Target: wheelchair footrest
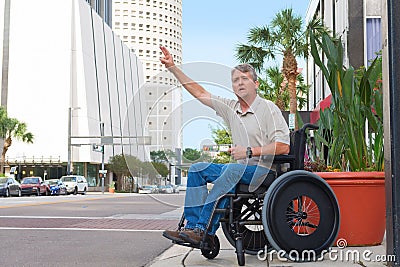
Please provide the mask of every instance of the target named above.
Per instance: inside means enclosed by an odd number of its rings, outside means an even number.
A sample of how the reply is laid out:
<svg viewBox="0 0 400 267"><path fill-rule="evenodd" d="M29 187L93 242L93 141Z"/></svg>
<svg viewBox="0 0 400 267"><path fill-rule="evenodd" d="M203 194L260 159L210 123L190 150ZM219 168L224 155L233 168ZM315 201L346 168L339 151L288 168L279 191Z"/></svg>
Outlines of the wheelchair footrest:
<svg viewBox="0 0 400 267"><path fill-rule="evenodd" d="M189 242L182 242L176 241L172 241L173 244L175 244L183 246L195 248L200 249L200 245L202 244L196 245L195 245Z"/></svg>
<svg viewBox="0 0 400 267"><path fill-rule="evenodd" d="M190 247L198 249L212 250L213 248L212 249L209 245L209 243L205 242L200 242L200 244L196 245L193 244L189 242L184 242L172 241L173 244L175 244L183 246Z"/></svg>

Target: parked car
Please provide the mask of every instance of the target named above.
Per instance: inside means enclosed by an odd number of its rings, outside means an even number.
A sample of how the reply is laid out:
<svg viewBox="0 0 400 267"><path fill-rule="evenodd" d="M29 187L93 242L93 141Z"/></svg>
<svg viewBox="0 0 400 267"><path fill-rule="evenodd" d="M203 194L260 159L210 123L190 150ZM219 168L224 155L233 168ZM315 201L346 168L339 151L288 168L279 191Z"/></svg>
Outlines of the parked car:
<svg viewBox="0 0 400 267"><path fill-rule="evenodd" d="M20 183L13 178L11 177L1 177L0 180L0 195L5 196L3 197L8 197L12 195L17 196L21 196L21 190Z"/></svg>
<svg viewBox="0 0 400 267"><path fill-rule="evenodd" d="M180 184L178 186L178 190L181 191L186 191L186 185Z"/></svg>
<svg viewBox="0 0 400 267"><path fill-rule="evenodd" d="M147 194L156 193L158 192L157 187L158 186L152 185L146 185L139 188L139 193L143 194Z"/></svg>
<svg viewBox="0 0 400 267"><path fill-rule="evenodd" d="M158 185L159 193L165 193L169 194L173 193L173 187L170 185L160 185L159 187Z"/></svg>
<svg viewBox="0 0 400 267"><path fill-rule="evenodd" d="M65 184L59 179L50 179L45 181L45 183L49 185L50 189L51 195L59 195L61 194L66 195L67 193L67 189Z"/></svg>
<svg viewBox="0 0 400 267"><path fill-rule="evenodd" d="M68 176L63 176L59 179L66 185L67 193L69 194L73 193L75 195L79 193L83 194L82 195L86 194L86 193L88 189L88 184L86 179L84 176L76 175L66 175Z"/></svg>
<svg viewBox="0 0 400 267"><path fill-rule="evenodd" d="M180 191L179 190L179 186L177 185L172 185L173 191L173 193L178 193L178 195Z"/></svg>
<svg viewBox="0 0 400 267"><path fill-rule="evenodd" d="M22 195L38 195L36 196L45 195L50 195L50 187L45 183L43 181L41 177L25 177L21 182L21 191Z"/></svg>

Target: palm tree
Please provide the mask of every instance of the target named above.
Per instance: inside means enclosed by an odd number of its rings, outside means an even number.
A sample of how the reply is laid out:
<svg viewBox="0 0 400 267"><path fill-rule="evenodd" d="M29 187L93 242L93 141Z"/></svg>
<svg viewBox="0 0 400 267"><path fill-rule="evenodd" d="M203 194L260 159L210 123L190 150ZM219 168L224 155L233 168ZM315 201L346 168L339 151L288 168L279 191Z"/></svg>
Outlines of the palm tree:
<svg viewBox="0 0 400 267"><path fill-rule="evenodd" d="M263 80L260 76L258 79L259 83L258 94L262 97L269 100L274 102L278 106L280 110L285 110L286 106L289 101L289 98L287 88L287 83L284 83L284 78L278 66L274 66L272 67L268 67L265 72L267 77Z"/></svg>
<svg viewBox="0 0 400 267"><path fill-rule="evenodd" d="M32 133L27 131L27 126L25 122L21 122L14 118L9 118L6 111L4 107L0 107L0 136L4 141L1 157L1 164L0 162L1 173L4 173L5 156L9 148L12 144L13 139L15 139L27 143L33 143L33 139L34 137Z"/></svg>
<svg viewBox="0 0 400 267"><path fill-rule="evenodd" d="M269 100L274 102L282 111L288 109L290 100L289 97L289 93L287 89L288 85L283 75L278 66L268 67L265 71L266 75L265 79L259 77L258 79L259 83L258 94L262 97ZM297 78L296 88L297 92L297 104L300 110L306 105L307 101L306 96L310 87L304 83L304 77L300 73Z"/></svg>
<svg viewBox="0 0 400 267"><path fill-rule="evenodd" d="M298 73L298 66L296 57L306 57L308 53L308 48L307 41L303 27L303 22L301 17L293 14L293 10L290 8L281 11L277 13L271 22L270 26L257 27L250 29L248 36L248 44L239 44L236 49L236 56L239 61L243 62L247 62L253 65L257 71L262 71L266 59L274 59L278 53L283 56L282 72L288 84L289 95L290 99L290 114L295 114L297 110L296 85Z"/></svg>

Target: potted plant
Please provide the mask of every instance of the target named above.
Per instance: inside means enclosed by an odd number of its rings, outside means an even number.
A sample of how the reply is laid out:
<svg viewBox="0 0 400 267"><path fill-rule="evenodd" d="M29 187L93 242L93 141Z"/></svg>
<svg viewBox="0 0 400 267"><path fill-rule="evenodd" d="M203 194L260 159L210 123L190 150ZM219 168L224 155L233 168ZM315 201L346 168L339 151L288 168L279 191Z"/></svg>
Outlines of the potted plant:
<svg viewBox="0 0 400 267"><path fill-rule="evenodd" d="M115 191L115 183L113 180L109 185L109 191L110 193L114 193Z"/></svg>
<svg viewBox="0 0 400 267"><path fill-rule="evenodd" d="M356 71L350 66L346 68L343 63L343 47L341 41L333 38L326 33L318 38L310 29L309 33L311 52L315 62L321 70L331 90L332 98L330 107L320 111L319 129L315 134L315 145L319 152L319 158L325 160L328 166L337 172L318 172L317 174L323 178L330 184L338 199L341 215L341 223L338 238L345 238L348 245L376 245L382 242L385 230L385 204L383 138L383 117L381 81L382 69L381 58L378 56L367 69L361 68ZM323 64L321 59L322 55L325 59Z"/></svg>

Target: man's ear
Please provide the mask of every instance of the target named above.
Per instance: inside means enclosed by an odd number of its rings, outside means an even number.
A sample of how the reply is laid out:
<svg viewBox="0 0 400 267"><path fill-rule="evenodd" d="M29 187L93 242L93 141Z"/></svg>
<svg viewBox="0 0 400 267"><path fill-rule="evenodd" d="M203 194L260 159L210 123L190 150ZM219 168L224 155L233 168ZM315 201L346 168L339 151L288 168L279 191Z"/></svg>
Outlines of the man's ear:
<svg viewBox="0 0 400 267"><path fill-rule="evenodd" d="M256 91L258 89L259 85L259 81L257 80L253 83L255 83Z"/></svg>

